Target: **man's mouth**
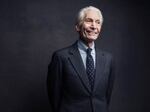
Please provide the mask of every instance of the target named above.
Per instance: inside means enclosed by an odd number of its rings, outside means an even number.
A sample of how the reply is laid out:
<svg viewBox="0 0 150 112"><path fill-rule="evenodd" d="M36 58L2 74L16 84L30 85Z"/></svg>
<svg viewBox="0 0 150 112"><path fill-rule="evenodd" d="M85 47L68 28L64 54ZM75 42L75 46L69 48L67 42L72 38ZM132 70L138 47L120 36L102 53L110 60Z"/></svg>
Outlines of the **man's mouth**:
<svg viewBox="0 0 150 112"><path fill-rule="evenodd" d="M90 35L96 35L98 33L95 31L86 30L86 32Z"/></svg>

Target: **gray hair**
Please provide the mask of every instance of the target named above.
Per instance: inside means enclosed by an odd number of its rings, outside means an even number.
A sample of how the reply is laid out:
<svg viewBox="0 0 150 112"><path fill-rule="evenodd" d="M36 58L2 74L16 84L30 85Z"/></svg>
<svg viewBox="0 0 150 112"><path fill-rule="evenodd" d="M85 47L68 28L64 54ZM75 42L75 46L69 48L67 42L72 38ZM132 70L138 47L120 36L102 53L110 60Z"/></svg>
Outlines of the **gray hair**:
<svg viewBox="0 0 150 112"><path fill-rule="evenodd" d="M76 20L76 24L79 28L81 26L86 15L86 12L90 10L96 11L100 17L100 22L102 26L103 21L103 17L101 12L100 9L97 8L92 6L89 6L81 9L80 10L77 16Z"/></svg>

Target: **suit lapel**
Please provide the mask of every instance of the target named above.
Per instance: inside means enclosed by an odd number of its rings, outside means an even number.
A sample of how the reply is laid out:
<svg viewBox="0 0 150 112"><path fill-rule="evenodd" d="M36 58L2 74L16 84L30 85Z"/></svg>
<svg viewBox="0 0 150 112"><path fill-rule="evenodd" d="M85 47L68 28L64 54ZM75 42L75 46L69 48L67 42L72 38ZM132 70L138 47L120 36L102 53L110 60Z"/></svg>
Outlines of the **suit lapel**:
<svg viewBox="0 0 150 112"><path fill-rule="evenodd" d="M78 50L77 43L77 41L71 48L69 52L70 56L69 59L73 66L78 75L86 89L90 92L91 92L89 81L87 76L85 68L80 54Z"/></svg>
<svg viewBox="0 0 150 112"><path fill-rule="evenodd" d="M105 65L105 58L103 53L98 50L96 50L96 71L95 75L94 88L93 93L95 91L99 83L103 73Z"/></svg>

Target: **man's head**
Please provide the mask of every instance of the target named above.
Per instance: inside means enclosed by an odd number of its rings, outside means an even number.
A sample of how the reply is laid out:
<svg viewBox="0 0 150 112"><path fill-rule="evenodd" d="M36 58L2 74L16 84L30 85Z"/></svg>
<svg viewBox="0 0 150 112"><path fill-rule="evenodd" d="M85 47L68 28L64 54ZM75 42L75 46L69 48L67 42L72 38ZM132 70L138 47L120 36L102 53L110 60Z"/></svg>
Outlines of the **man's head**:
<svg viewBox="0 0 150 112"><path fill-rule="evenodd" d="M89 43L95 41L98 37L101 30L101 28L103 21L103 17L100 10L98 8L91 6L87 7L86 7L80 10L77 17L76 24L76 30L79 34L81 39L86 42Z"/></svg>

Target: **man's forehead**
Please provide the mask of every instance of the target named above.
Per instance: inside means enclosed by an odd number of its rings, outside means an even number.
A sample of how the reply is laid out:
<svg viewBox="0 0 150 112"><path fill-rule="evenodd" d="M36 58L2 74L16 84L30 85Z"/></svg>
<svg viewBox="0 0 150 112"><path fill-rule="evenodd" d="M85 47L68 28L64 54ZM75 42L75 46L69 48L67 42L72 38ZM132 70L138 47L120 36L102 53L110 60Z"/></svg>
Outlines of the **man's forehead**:
<svg viewBox="0 0 150 112"><path fill-rule="evenodd" d="M85 14L85 18L91 18L100 19L100 16L98 12L94 10L88 10Z"/></svg>

